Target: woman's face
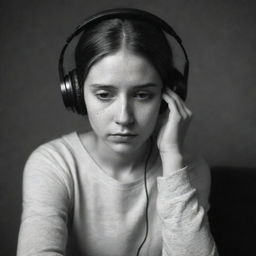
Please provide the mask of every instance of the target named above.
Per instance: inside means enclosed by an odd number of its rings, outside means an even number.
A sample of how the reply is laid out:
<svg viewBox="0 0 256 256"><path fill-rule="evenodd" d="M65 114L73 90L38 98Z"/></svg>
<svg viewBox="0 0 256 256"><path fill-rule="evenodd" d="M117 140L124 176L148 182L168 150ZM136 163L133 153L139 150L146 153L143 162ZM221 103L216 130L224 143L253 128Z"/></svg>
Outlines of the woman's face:
<svg viewBox="0 0 256 256"><path fill-rule="evenodd" d="M89 121L98 141L98 145L106 145L114 151L118 153L131 153L136 151L145 143L152 133L155 127L158 118L160 105L162 99L161 90L163 85L160 76L154 67L144 58L127 50L123 49L112 55L108 55L93 65L90 70L84 84L84 94L88 115Z"/></svg>

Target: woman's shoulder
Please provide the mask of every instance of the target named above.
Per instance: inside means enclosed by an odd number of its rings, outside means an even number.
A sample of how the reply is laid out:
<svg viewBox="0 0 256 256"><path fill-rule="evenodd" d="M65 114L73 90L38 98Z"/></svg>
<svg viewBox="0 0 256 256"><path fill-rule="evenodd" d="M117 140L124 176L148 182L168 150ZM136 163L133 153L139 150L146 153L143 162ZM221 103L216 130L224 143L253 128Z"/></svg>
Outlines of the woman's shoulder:
<svg viewBox="0 0 256 256"><path fill-rule="evenodd" d="M91 133L89 132L79 134L76 130L72 132L68 133L43 143L36 147L30 154L27 160L26 164L33 162L40 165L40 163L54 166L58 166L60 168L66 169L76 167L79 162L88 160L89 156L86 147L87 147L86 143L90 143Z"/></svg>
<svg viewBox="0 0 256 256"><path fill-rule="evenodd" d="M37 146L31 153L31 155L39 153L40 154L41 154L64 155L69 154L73 152L78 148L81 149L81 141L80 141L78 133L75 131L68 133L60 136L56 138L52 139Z"/></svg>
<svg viewBox="0 0 256 256"><path fill-rule="evenodd" d="M33 183L47 184L60 189L64 189L68 194L71 199L73 185L72 178L72 170L76 164L74 156L70 149L76 135L72 132L73 133L65 134L60 137L53 139L41 144L34 149L30 154L26 160L23 172L23 181L24 187L32 186Z"/></svg>
<svg viewBox="0 0 256 256"><path fill-rule="evenodd" d="M31 165L35 166L48 166L57 167L61 168L66 169L70 163L75 161L76 153L81 146L79 143L77 132L71 132L50 140L39 145L34 149L31 152L28 157L26 163L26 167Z"/></svg>

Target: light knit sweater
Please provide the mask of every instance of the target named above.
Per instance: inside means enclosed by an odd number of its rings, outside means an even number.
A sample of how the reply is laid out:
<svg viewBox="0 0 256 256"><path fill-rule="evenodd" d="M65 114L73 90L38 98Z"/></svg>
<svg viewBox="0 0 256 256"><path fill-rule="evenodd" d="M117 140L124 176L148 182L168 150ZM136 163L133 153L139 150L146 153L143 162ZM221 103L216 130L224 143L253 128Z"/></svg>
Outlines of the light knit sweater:
<svg viewBox="0 0 256 256"><path fill-rule="evenodd" d="M39 146L30 156L26 163L23 178L23 209L17 251L17 256L59 256L64 255L81 256L135 256L145 234L145 212L146 200L143 177L133 182L123 183L107 175L92 158L77 133L73 132ZM217 255L217 250L209 228L207 214L209 208L208 201L210 181L209 176L209 169L204 160L198 159L188 164L185 168L177 170L167 177L162 177L162 168L160 156L147 173L147 182L149 193L149 232L146 242L142 248L140 256L204 256Z"/></svg>

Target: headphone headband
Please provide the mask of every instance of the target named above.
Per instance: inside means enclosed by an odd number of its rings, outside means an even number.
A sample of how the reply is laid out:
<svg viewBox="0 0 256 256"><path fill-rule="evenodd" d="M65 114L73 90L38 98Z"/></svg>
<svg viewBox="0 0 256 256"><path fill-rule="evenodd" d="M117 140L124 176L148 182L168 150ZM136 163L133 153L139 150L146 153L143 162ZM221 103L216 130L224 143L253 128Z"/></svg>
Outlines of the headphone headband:
<svg viewBox="0 0 256 256"><path fill-rule="evenodd" d="M87 27L100 21L116 18L122 18L133 19L145 21L154 25L155 26L159 27L159 29L173 37L177 42L181 48L185 57L186 62L185 63L183 74L183 80L185 84L183 99L187 98L186 97L186 86L188 81L189 65L189 61L188 56L184 47L181 39L170 25L162 19L155 15L149 12L143 10L131 8L113 8L115 9L110 9L102 11L91 16L84 20L80 25L76 27L74 31L66 40L66 42L61 51L59 59L58 67L61 86L61 91L64 92L63 97L64 103L67 108L69 104L65 92L72 92L72 84L66 81L66 77L64 68L63 64L64 56L66 50L69 44L73 39L75 37L85 30Z"/></svg>
<svg viewBox="0 0 256 256"><path fill-rule="evenodd" d="M174 37L179 43L183 43L181 39L172 28L170 25L163 20L157 16L153 14L146 11L132 8L118 8L116 9L111 9L105 10L89 17L83 21L80 25L76 27L75 31L67 38L66 42L68 43L77 35L84 30L84 27L95 22L97 22L108 19L117 18L127 18L131 19L131 18L139 20L143 20L154 24L160 26L160 29L163 29L168 33Z"/></svg>

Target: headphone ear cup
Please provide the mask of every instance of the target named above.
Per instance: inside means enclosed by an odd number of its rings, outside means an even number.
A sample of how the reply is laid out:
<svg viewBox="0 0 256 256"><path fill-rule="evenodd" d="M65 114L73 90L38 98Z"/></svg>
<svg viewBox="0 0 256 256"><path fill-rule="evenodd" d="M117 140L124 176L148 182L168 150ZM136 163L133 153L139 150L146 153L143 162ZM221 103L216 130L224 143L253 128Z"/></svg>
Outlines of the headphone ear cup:
<svg viewBox="0 0 256 256"><path fill-rule="evenodd" d="M74 108L75 103L73 87L72 88L72 83L70 75L68 74L69 75L65 75L63 81L60 86L61 87L61 91L62 97L64 104L67 109L72 109L70 110L75 111Z"/></svg>
<svg viewBox="0 0 256 256"><path fill-rule="evenodd" d="M85 115L86 113L86 108L83 96L83 92L81 92L78 81L77 77L76 72L75 70L72 70L64 77L63 81L60 86L61 86L61 92L63 101L66 108L73 111L73 112L77 112L79 114Z"/></svg>
<svg viewBox="0 0 256 256"><path fill-rule="evenodd" d="M179 95L181 99L185 101L187 94L187 84L186 80L180 71L175 68L174 67L173 74L173 86L172 90L178 95Z"/></svg>
<svg viewBox="0 0 256 256"><path fill-rule="evenodd" d="M161 114L165 112L168 107L168 105L163 99L160 106L159 114L160 113Z"/></svg>
<svg viewBox="0 0 256 256"><path fill-rule="evenodd" d="M71 82L74 94L74 107L76 113L84 115L87 113L86 108L85 102L84 99L82 87L79 86L79 83L78 78L76 72L76 70L75 69L70 72L69 71L69 75Z"/></svg>
<svg viewBox="0 0 256 256"><path fill-rule="evenodd" d="M173 70L172 77L170 82L167 86L178 95L179 95L180 98L185 101L187 94L187 84L186 80L179 70L178 71L175 67ZM160 107L160 113L164 113L168 106L166 102L164 101L162 101L162 103Z"/></svg>

